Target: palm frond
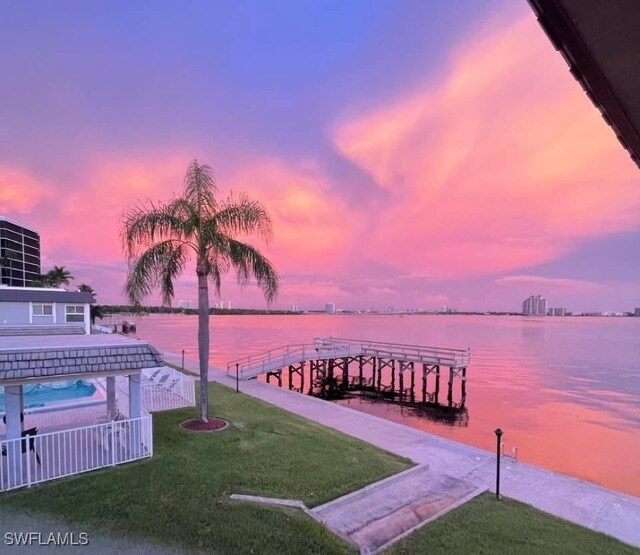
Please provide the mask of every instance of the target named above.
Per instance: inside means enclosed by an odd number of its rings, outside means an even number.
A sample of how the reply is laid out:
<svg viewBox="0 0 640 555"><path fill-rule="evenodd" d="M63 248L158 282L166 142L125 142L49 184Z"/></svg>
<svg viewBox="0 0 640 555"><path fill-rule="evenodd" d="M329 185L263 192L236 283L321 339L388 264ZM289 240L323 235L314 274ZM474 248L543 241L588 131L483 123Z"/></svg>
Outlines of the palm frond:
<svg viewBox="0 0 640 555"><path fill-rule="evenodd" d="M270 217L266 209L263 204L248 197L245 193L235 194L231 193L226 199L218 204L216 212L212 218L212 223L217 229L226 234L233 236L240 234L254 234L266 240L270 240L272 235L272 225Z"/></svg>
<svg viewBox="0 0 640 555"><path fill-rule="evenodd" d="M189 253L188 244L178 239L169 239L154 244L131 261L124 289L125 294L131 304L139 305L144 298L149 295L156 286L160 287L164 304L170 305L174 294L174 281L182 272L187 262Z"/></svg>
<svg viewBox="0 0 640 555"><path fill-rule="evenodd" d="M208 278L210 282L213 286L216 294L220 297L221 289L221 279L222 275L228 271L228 264L225 260L218 257L212 256L209 260L209 270Z"/></svg>
<svg viewBox="0 0 640 555"><path fill-rule="evenodd" d="M235 268L237 273L238 282L241 286L247 284L251 279L255 279L258 285L262 290L267 301L272 302L275 298L277 294L279 286L279 278L275 269L265 256L256 248L246 243L227 237L226 248L223 253L220 253L221 257L228 260L229 264Z"/></svg>
<svg viewBox="0 0 640 555"><path fill-rule="evenodd" d="M184 185L184 197L191 205L195 207L199 215L202 216L206 213L212 213L215 208L215 198L214 194L217 190L212 168L205 164L200 164L195 158L189 165L185 176Z"/></svg>
<svg viewBox="0 0 640 555"><path fill-rule="evenodd" d="M184 240L188 237L188 223L180 215L174 204L155 204L149 201L147 204L139 203L129 208L124 214L123 225L121 235L124 250L128 259L135 258L140 250L159 240L172 237Z"/></svg>

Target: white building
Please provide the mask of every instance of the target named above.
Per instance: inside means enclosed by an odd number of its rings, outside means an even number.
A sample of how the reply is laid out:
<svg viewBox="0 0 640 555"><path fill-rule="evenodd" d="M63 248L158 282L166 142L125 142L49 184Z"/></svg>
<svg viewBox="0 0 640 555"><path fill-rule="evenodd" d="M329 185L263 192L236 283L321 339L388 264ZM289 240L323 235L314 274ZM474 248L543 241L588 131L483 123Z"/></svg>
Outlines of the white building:
<svg viewBox="0 0 640 555"><path fill-rule="evenodd" d="M547 300L540 295L535 296L531 296L523 302L522 309L522 313L528 315L538 315L542 316L547 315Z"/></svg>
<svg viewBox="0 0 640 555"><path fill-rule="evenodd" d="M90 334L91 330L90 313L90 306L94 299L91 293L74 291L72 292L56 288L16 287L0 286L0 335L46 335L51 333Z"/></svg>
<svg viewBox="0 0 640 555"><path fill-rule="evenodd" d="M552 316L566 316L568 312L566 308L562 307L558 307L554 308L550 308L548 314Z"/></svg>
<svg viewBox="0 0 640 555"><path fill-rule="evenodd" d="M325 313L331 314L335 314L336 312L336 306L334 302L329 302L325 304Z"/></svg>
<svg viewBox="0 0 640 555"><path fill-rule="evenodd" d="M178 307L181 309L193 309L194 305L193 301L189 300L180 300L178 303Z"/></svg>

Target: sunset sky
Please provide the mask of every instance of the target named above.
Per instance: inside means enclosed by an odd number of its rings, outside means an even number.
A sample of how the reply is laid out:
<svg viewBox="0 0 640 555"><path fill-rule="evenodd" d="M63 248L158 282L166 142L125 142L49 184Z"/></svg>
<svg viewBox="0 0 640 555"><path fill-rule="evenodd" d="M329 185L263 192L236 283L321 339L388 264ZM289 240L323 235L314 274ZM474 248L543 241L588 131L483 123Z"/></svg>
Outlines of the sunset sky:
<svg viewBox="0 0 640 555"><path fill-rule="evenodd" d="M0 22L0 213L41 231L44 269L62 264L97 290L99 303L119 303L126 267L118 238L123 209L140 199L167 200L180 191L185 167L194 157L213 166L221 192L246 191L266 204L274 221L274 241L261 247L281 272L282 288L275 307L316 309L333 300L340 308L437 308L445 304L461 310L519 310L523 297L544 294L551 304L575 310L631 310L640 303L640 173L545 37L526 1L456 0L271 1L253 2L16 2L5 4ZM223 299L241 307L266 307L255 286L239 290L232 275L223 286ZM196 277L191 270L178 282L176 299L196 299Z"/></svg>

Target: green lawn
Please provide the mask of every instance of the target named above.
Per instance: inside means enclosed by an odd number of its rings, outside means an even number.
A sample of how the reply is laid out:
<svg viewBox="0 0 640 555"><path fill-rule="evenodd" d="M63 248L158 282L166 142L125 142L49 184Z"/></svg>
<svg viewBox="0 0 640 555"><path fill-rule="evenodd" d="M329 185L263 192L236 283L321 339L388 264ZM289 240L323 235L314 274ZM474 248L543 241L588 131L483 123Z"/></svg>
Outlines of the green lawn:
<svg viewBox="0 0 640 555"><path fill-rule="evenodd" d="M212 413L232 422L229 429L213 433L197 433L181 430L179 423L198 414L195 408L154 414L155 453L153 459L4 494L0 497L4 507L52 516L79 528L175 547L181 551L198 550L217 553L303 554L312 553L354 553L354 550L301 511L229 500L230 493L244 493L304 500L311 507L410 467L410 462L219 385L210 385ZM438 553L458 554L495 553L569 554L640 553L608 537L574 525L507 498L498 503L491 495L483 495L428 525L388 550L384 555Z"/></svg>
<svg viewBox="0 0 640 555"><path fill-rule="evenodd" d="M494 554L501 553L535 555L568 555L639 554L640 551L609 537L543 513L528 505L509 499L496 500L494 495L487 493L454 510L437 520L427 525L385 551L383 555L464 554Z"/></svg>
<svg viewBox="0 0 640 555"><path fill-rule="evenodd" d="M220 553L340 553L352 551L348 546L302 512L229 500L230 493L244 493L303 500L309 507L319 504L410 467L408 461L219 385L210 385L211 413L228 419L232 425L224 431L212 433L187 432L179 427L180 422L197 415L196 408L154 414L154 458L43 485L2 495L2 506L60 517L68 523L123 536L184 548L203 549Z"/></svg>

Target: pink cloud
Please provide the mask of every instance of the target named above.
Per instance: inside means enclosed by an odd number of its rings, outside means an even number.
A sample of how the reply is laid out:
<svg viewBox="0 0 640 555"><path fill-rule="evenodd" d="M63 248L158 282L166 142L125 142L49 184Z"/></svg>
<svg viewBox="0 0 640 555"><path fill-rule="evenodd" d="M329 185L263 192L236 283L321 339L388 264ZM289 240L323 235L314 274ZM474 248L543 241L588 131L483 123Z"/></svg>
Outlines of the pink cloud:
<svg viewBox="0 0 640 555"><path fill-rule="evenodd" d="M310 161L288 162L274 158L255 158L241 165L242 169L227 176L224 184L226 189L244 191L265 204L273 220L274 240L265 250L283 272L318 272L340 274L352 248L357 242L363 223L361 214L353 212L346 204L344 200L330 191L328 179L317 165Z"/></svg>
<svg viewBox="0 0 640 555"><path fill-rule="evenodd" d="M118 295L123 282L125 266L119 235L123 211L139 200L167 201L182 191L182 181L190 156L172 151L161 153L138 153L127 155L99 156L87 162L74 184L58 185L59 192L49 211L56 214L55 218L39 218L37 224L43 239L43 267L62 264L75 268L77 280L98 284L102 291L111 290ZM345 203L329 191L329 182L317 165L309 161L288 162L275 158L245 156L235 170L224 169L216 173L221 198L231 191L243 191L266 204L274 223L274 241L267 246L252 238L247 238L264 251L282 274L310 273L339 275L343 270L350 248L358 235L359 217L351 213ZM344 299L351 295L331 282L307 279L303 282L284 280L281 295L282 302L300 302L301 297ZM178 294L189 298L193 284L192 269L188 268L178 287ZM232 275L225 283L223 294L235 299L238 295ZM239 294L255 303L260 301L260 294L250 287ZM109 272L96 272L96 261L109 266ZM60 221L73 222L73 226L60 225ZM118 298L112 295L108 299L114 303Z"/></svg>
<svg viewBox="0 0 640 555"><path fill-rule="evenodd" d="M35 176L27 170L21 168L8 166L0 166L0 214L9 214L13 213L20 214L28 213L35 205L52 195L50 185L43 180Z"/></svg>
<svg viewBox="0 0 640 555"><path fill-rule="evenodd" d="M371 176L390 195L379 220L368 235L369 254L400 265L410 259L414 271L441 277L462 277L504 272L549 261L575 248L584 239L604 234L640 228L640 176L613 134L571 76L560 56L554 51L532 16L525 16L498 29L490 24L463 43L453 56L440 82L419 87L371 112L339 122L331 132L337 149Z"/></svg>
<svg viewBox="0 0 640 555"><path fill-rule="evenodd" d="M495 283L508 285L521 286L529 290L533 287L538 287L563 292L579 292L586 293L604 289L604 285L589 281L564 278L551 278L539 276L525 275L512 275L498 278Z"/></svg>

